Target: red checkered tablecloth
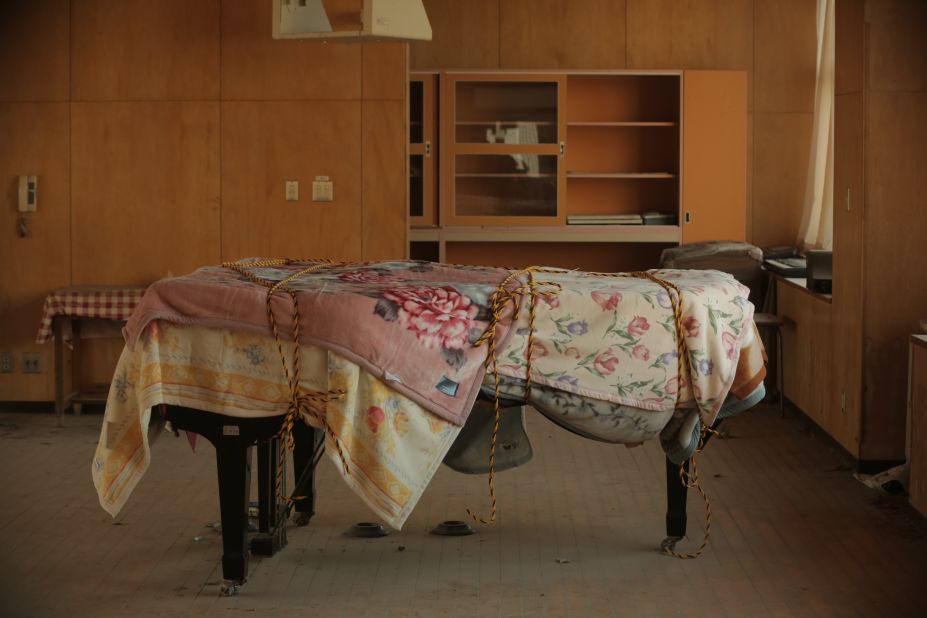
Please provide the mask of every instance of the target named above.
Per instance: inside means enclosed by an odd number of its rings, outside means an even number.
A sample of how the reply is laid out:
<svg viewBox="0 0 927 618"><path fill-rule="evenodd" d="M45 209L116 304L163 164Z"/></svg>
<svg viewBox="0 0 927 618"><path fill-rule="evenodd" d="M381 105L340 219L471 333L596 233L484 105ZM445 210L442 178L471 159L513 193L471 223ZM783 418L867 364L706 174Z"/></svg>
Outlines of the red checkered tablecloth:
<svg viewBox="0 0 927 618"><path fill-rule="evenodd" d="M144 294L146 287L76 287L54 291L46 297L42 318L36 340L39 344L53 338L53 318L57 316L65 316L87 318L97 318L124 321L128 319Z"/></svg>

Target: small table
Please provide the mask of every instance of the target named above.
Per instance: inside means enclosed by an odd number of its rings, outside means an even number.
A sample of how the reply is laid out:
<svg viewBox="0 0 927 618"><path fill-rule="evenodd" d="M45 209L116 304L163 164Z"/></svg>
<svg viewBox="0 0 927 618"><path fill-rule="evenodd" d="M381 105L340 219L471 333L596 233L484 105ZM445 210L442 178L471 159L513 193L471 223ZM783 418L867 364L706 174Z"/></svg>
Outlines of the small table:
<svg viewBox="0 0 927 618"><path fill-rule="evenodd" d="M72 362L72 393L65 395L63 370L64 364L64 343L66 328L70 329L74 360L78 357L80 342L80 321L90 319L100 319L124 322L128 319L141 299L146 288L137 286L102 287L98 286L83 286L55 290L46 297L42 318L36 341L41 344L53 337L55 342L55 413L60 426L65 408L71 403L75 404L75 413L79 413L79 404L86 402L105 402L106 394L81 393L78 362Z"/></svg>

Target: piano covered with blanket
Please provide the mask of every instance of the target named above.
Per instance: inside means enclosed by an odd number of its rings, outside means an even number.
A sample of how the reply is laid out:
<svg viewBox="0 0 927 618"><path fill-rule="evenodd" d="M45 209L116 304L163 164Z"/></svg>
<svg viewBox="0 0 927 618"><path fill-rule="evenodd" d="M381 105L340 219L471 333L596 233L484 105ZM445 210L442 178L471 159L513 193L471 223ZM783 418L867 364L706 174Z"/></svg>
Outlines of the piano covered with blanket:
<svg viewBox="0 0 927 618"><path fill-rule="evenodd" d="M562 427L592 439L633 445L658 437L667 455L668 493L667 535L676 539L685 533L685 489L678 477L710 427L724 417L749 408L763 397L764 354L753 324L747 289L728 275L715 271L656 270L638 273L599 274L544 268L510 270L415 261L344 263L257 258L200 269L189 275L161 280L150 287L125 328L126 345L115 372L92 472L101 506L115 517L150 464L152 442L166 424L207 437L217 449L223 540L223 573L231 592L247 578L247 514L251 446L258 445L260 533L252 542L252 551L271 553L285 546L287 502L281 491L285 449L294 447L296 510L304 524L313 511L312 468L323 447L347 484L389 525L400 529L464 427L478 397L491 403L475 409L495 411L495 427L512 406L527 404Z"/></svg>

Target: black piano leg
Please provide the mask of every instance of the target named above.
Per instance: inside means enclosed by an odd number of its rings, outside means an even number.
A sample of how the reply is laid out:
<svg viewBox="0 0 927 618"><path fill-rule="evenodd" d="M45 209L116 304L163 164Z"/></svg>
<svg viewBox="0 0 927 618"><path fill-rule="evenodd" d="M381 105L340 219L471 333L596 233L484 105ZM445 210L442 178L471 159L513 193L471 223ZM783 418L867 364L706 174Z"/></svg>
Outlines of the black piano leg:
<svg viewBox="0 0 927 618"><path fill-rule="evenodd" d="M248 564L247 543L247 513L250 483L250 464L251 448L237 436L223 436L217 440L216 450L219 486L220 509L222 524L223 549L222 564L224 582L222 588L224 594L233 595L239 592L241 584L246 580Z"/></svg>
<svg viewBox="0 0 927 618"><path fill-rule="evenodd" d="M294 504L295 511L294 522L297 526L304 526L308 524L314 514L316 494L314 480L314 465L318 450L322 448L322 434L321 430L298 422L294 427L295 446L293 451L294 475L297 480L293 495L305 497L301 500L297 500Z"/></svg>
<svg viewBox="0 0 927 618"><path fill-rule="evenodd" d="M251 551L256 555L264 555L269 556L274 554L285 546L287 542L286 529L286 511L277 496L276 489L276 479L279 463L280 440L276 438L258 443L258 508L259 532L251 538ZM285 489L286 482L284 477L282 482Z"/></svg>
<svg viewBox="0 0 927 618"><path fill-rule="evenodd" d="M682 466L675 464L667 458L666 465L667 499L666 528L666 539L662 542L662 547L672 549L676 542L685 536L687 523L686 507L687 503L687 488L680 479L680 467L684 468L688 473L690 460L686 460Z"/></svg>

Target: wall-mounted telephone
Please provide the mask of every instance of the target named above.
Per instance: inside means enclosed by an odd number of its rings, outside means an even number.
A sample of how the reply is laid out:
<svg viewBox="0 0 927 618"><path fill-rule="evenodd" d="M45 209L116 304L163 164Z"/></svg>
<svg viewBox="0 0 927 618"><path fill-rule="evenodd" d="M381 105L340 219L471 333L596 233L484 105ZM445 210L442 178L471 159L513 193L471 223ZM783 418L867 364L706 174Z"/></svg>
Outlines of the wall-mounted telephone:
<svg viewBox="0 0 927 618"><path fill-rule="evenodd" d="M37 208L37 176L32 175L30 176L19 176L18 209L19 213L35 212Z"/></svg>

